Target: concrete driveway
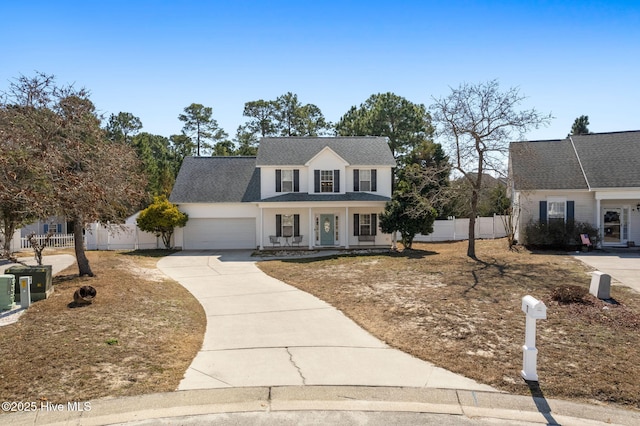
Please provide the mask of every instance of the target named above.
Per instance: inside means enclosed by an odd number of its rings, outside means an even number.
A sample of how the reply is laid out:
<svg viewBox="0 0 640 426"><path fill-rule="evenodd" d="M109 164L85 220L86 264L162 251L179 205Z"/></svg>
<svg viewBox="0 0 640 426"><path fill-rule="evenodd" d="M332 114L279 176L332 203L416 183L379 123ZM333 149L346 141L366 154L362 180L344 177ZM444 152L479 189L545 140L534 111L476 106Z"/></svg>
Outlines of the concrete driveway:
<svg viewBox="0 0 640 426"><path fill-rule="evenodd" d="M203 345L179 385L179 390L234 387L296 385L346 385L397 386L484 390L494 389L448 371L391 348L365 331L335 308L313 296L266 275L256 266L248 251L209 252L203 251L183 251L159 260L157 266L162 272L179 282L197 298L206 311L207 323Z"/></svg>
<svg viewBox="0 0 640 426"><path fill-rule="evenodd" d="M594 251L592 252L574 254L574 257L591 267L597 270L610 275L612 278L612 284L623 285L631 288L640 294L640 253L637 251L615 252L608 252Z"/></svg>

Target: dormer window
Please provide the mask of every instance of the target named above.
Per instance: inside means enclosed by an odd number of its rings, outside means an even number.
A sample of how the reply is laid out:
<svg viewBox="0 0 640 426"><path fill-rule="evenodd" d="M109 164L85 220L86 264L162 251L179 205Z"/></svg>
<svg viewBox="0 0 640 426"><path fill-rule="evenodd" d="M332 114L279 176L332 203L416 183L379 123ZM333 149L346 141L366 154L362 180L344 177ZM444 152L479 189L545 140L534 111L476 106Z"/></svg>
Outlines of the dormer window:
<svg viewBox="0 0 640 426"><path fill-rule="evenodd" d="M340 170L314 170L314 193L336 193L340 192Z"/></svg>
<svg viewBox="0 0 640 426"><path fill-rule="evenodd" d="M333 192L333 170L322 170L320 174L320 182L321 192Z"/></svg>

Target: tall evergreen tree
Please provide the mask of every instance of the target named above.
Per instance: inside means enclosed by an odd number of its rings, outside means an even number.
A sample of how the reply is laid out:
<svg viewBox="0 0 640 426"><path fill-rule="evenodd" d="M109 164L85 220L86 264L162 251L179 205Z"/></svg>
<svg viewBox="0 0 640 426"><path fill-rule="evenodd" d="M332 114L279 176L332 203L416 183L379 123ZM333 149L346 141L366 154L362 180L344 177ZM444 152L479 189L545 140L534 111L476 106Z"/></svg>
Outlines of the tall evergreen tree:
<svg viewBox="0 0 640 426"><path fill-rule="evenodd" d="M225 140L228 136L213 117L213 112L211 107L206 107L201 104L192 103L192 104L184 108L184 113L179 115L179 120L185 123L182 130L183 134L191 138L196 147L196 155L200 156L204 153L210 153L214 148L215 143Z"/></svg>
<svg viewBox="0 0 640 426"><path fill-rule="evenodd" d="M405 157L409 155L425 141L433 139L433 128L431 124L431 118L424 105L413 103L402 97L389 92L385 93L374 94L358 107L354 106L341 118L336 126L337 134L343 136L385 136L389 138L389 145L392 152L401 167L408 161Z"/></svg>
<svg viewBox="0 0 640 426"><path fill-rule="evenodd" d="M581 115L580 117L576 118L572 126L569 136L574 135L580 135L589 134L590 132L588 128L589 122L589 118L585 115Z"/></svg>
<svg viewBox="0 0 640 426"><path fill-rule="evenodd" d="M140 119L131 113L125 112L120 112L116 115L111 113L106 126L107 137L111 140L116 141L122 141L126 143L131 143L131 138L137 134L143 127Z"/></svg>

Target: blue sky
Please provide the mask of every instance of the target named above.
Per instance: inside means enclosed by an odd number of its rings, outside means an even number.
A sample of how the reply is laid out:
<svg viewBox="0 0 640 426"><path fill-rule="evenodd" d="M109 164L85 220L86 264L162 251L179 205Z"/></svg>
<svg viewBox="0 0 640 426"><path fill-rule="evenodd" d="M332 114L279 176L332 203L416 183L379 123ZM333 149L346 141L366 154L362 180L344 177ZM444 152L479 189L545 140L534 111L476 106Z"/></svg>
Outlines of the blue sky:
<svg viewBox="0 0 640 426"><path fill-rule="evenodd" d="M6 90L10 79L39 71L56 75L58 83L69 83L88 88L98 109L105 114L127 111L141 118L145 131L166 136L180 132L182 124L176 117L192 102L211 106L218 123L231 136L246 119L241 115L245 101L271 99L290 91L297 94L300 102L318 105L327 119L336 122L351 106L360 104L372 94L389 91L426 106L460 84L498 79L503 90L516 85L527 98L522 108L535 108L556 117L549 127L530 132L528 140L564 138L576 117L588 114L593 132L640 130L640 2L634 1L366 1L42 1L24 1L5 1L0 4L0 90Z"/></svg>

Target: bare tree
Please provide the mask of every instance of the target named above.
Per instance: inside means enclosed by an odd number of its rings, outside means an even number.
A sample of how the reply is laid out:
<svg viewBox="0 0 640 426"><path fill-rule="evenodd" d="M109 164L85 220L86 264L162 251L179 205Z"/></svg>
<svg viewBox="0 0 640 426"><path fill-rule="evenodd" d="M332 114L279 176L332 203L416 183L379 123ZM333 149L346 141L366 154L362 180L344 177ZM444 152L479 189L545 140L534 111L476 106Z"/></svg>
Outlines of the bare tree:
<svg viewBox="0 0 640 426"><path fill-rule="evenodd" d="M27 239L34 251L34 257L36 261L38 266L42 266L42 252L46 247L49 241L54 235L54 231L50 229L46 235L43 241L39 240L36 235L35 232L31 232L27 237Z"/></svg>
<svg viewBox="0 0 640 426"><path fill-rule="evenodd" d="M483 186L483 173L503 169L507 158L509 142L515 138L522 139L527 131L549 123L553 116L542 114L534 109L518 111L517 108L525 98L517 88L511 88L501 93L497 80L475 84L462 84L456 89L452 88L448 96L436 99L430 108L433 112L433 120L437 127L438 135L445 140L443 145L448 146L453 168L468 181L471 187L471 213L469 223L469 239L467 255L476 260L475 245L475 225L478 208L478 196Z"/></svg>

